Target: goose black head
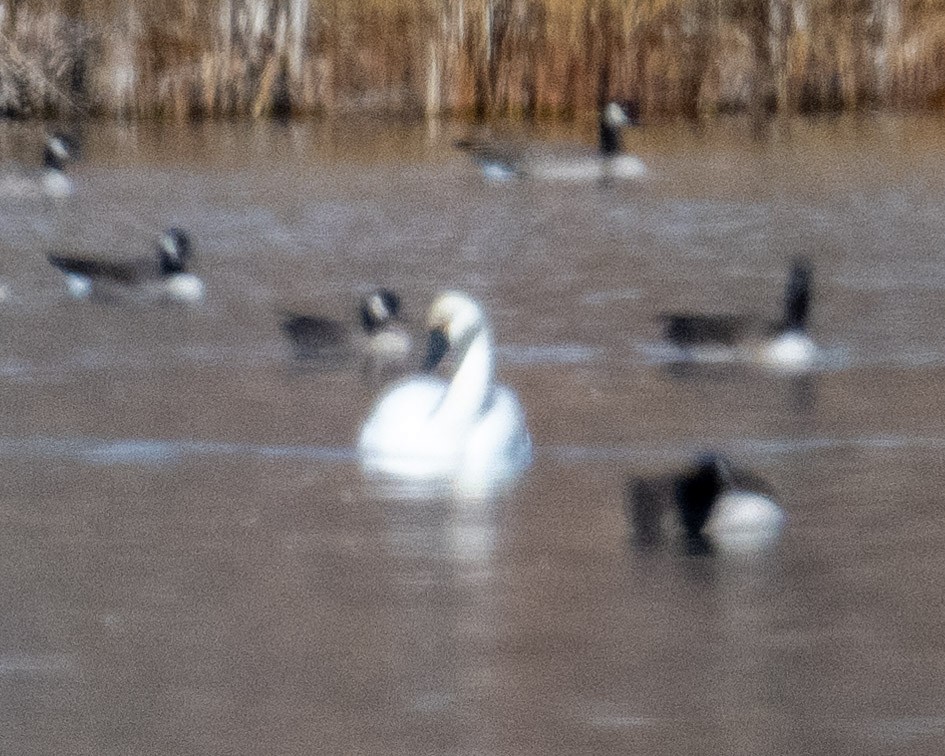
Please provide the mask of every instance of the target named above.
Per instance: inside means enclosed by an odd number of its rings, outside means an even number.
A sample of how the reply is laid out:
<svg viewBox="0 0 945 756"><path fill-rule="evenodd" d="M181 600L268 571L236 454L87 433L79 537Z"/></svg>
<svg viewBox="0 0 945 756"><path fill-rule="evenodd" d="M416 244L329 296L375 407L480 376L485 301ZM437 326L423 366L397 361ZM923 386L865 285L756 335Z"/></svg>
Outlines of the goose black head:
<svg viewBox="0 0 945 756"><path fill-rule="evenodd" d="M44 146L42 159L43 167L51 170L62 171L66 163L74 158L76 147L75 143L72 139L65 135L57 132L48 137Z"/></svg>
<svg viewBox="0 0 945 756"><path fill-rule="evenodd" d="M639 121L639 105L634 101L617 102L612 100L601 111L599 122L599 148L602 155L607 156L618 154L621 150L620 130L624 127L638 125Z"/></svg>
<svg viewBox="0 0 945 756"><path fill-rule="evenodd" d="M783 325L784 330L797 330L801 331L806 330L812 293L811 288L811 265L808 259L804 257L798 257L793 262L785 291Z"/></svg>
<svg viewBox="0 0 945 756"><path fill-rule="evenodd" d="M691 539L699 538L717 500L729 484L730 475L727 461L716 453L705 453L700 456L689 470L676 478L676 500L681 523L687 537Z"/></svg>
<svg viewBox="0 0 945 756"><path fill-rule="evenodd" d="M179 228L169 228L160 236L158 248L161 275L172 275L184 272L188 261L191 255L191 247L189 238L185 231Z"/></svg>
<svg viewBox="0 0 945 756"><path fill-rule="evenodd" d="M400 302L399 296L391 290L386 288L381 288L373 291L363 298L359 308L359 313L363 330L369 334L375 332L399 316Z"/></svg>

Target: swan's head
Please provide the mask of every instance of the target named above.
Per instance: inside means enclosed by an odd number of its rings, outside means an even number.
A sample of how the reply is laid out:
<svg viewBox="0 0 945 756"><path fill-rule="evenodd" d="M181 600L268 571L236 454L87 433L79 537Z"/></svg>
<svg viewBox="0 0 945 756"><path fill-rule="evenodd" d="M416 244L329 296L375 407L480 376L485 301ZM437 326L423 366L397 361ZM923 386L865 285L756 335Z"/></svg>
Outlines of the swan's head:
<svg viewBox="0 0 945 756"><path fill-rule="evenodd" d="M453 350L460 354L464 353L473 339L487 328L486 318L479 304L463 293L455 291L449 291L442 294L435 300L428 313L427 324L430 332L427 353L424 365L424 370L434 370L449 350Z"/></svg>
<svg viewBox="0 0 945 756"><path fill-rule="evenodd" d="M188 235L181 228L169 228L159 237L158 250L162 274L169 275L184 272L186 264L191 254L191 247Z"/></svg>
<svg viewBox="0 0 945 756"><path fill-rule="evenodd" d="M400 297L390 289L381 288L373 291L363 298L359 310L362 326L365 332L373 333L398 317L400 306Z"/></svg>

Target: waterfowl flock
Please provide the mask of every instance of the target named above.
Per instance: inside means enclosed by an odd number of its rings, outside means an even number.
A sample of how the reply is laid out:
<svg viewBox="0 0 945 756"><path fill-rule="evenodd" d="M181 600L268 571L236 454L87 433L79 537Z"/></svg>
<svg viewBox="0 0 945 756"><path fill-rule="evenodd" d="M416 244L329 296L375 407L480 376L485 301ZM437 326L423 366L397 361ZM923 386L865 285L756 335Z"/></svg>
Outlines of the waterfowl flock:
<svg viewBox="0 0 945 756"><path fill-rule="evenodd" d="M532 462L532 444L524 410L514 390L497 382L495 344L484 306L460 290L438 293L427 311L425 349L421 356L409 325L402 317L400 295L385 287L365 293L351 319L339 319L301 309L279 311L276 320L294 361L318 364L359 360L394 368L399 377L382 391L355 436L357 456L367 476L417 485L445 484L462 493L485 495L500 483L514 482ZM626 489L625 506L631 530L645 544L657 542L672 528L692 550L709 551L717 544L738 550L758 547L775 539L786 517L769 493L745 484L746 478L723 455L703 452L682 471L660 478L633 477ZM817 363L817 350L809 331L813 271L810 260L798 257L790 264L780 319L755 318L746 314L667 312L656 315L675 362L750 363L787 371L809 371ZM186 231L173 227L161 233L154 254L130 259L118 255L91 257L60 251L48 253L49 264L63 274L67 294L79 299L198 303L205 297L205 283L190 270L193 248ZM622 153L621 130L639 121L633 104L611 102L600 112L597 151L545 151L542 146L501 143L477 135L457 142L489 179L609 180L645 176L646 168L638 158ZM60 198L72 190L63 166L74 154L74 142L56 134L44 146L41 171L30 179L35 193ZM18 196L27 196L27 175L9 179Z"/></svg>

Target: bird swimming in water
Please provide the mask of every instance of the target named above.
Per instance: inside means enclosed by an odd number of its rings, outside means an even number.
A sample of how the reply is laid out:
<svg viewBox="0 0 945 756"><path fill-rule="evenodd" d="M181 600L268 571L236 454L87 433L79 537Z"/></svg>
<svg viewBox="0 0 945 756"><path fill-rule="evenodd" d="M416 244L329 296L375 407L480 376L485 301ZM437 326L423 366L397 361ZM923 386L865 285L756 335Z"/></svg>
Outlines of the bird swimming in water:
<svg viewBox="0 0 945 756"><path fill-rule="evenodd" d="M73 193L73 183L65 171L66 165L75 158L76 150L75 140L61 133L54 133L46 138L42 152L40 169L31 171L22 168L0 175L0 198L24 200L52 199L57 200L66 198Z"/></svg>
<svg viewBox="0 0 945 756"><path fill-rule="evenodd" d="M68 292L76 298L99 297L104 299L126 297L143 300L166 299L187 302L198 302L204 295L204 285L200 278L186 270L192 253L190 239L182 229L170 228L160 235L155 256L130 260L121 260L53 253L48 255L48 262L65 274Z"/></svg>
<svg viewBox="0 0 945 756"><path fill-rule="evenodd" d="M789 372L807 370L814 365L818 351L808 332L809 313L812 297L812 273L810 261L804 257L797 257L792 263L784 295L782 317L778 320L770 321L739 314L718 314L664 313L659 315L665 340L677 349L676 357L679 361L712 363L725 362L749 362Z"/></svg>
<svg viewBox="0 0 945 756"><path fill-rule="evenodd" d="M674 519L688 547L695 551L703 551L717 545L729 551L752 552L765 548L776 540L784 523L785 515L763 483L751 474L735 469L724 456L714 453L702 453L687 468L666 476L654 478L634 477L628 482L625 494L625 505L628 517L638 540L643 546L651 546L661 539L667 519Z"/></svg>
<svg viewBox="0 0 945 756"><path fill-rule="evenodd" d="M436 298L428 313L429 345L423 373L405 378L388 389L378 400L362 427L357 446L364 469L370 473L420 484L450 483L463 493L480 495L516 477L531 461L531 442L521 406L513 390L496 383L492 332L480 305L464 293L449 290ZM452 354L454 368L448 377L438 377L434 372L448 354Z"/></svg>
<svg viewBox="0 0 945 756"><path fill-rule="evenodd" d="M640 178L646 174L646 167L638 158L622 153L621 132L625 127L639 125L639 109L636 103L609 102L601 109L598 121L598 144L597 151L553 149L547 144L497 141L481 137L468 137L455 142L456 147L469 154L487 179L504 180L519 177L543 180L573 181L577 182Z"/></svg>
<svg viewBox="0 0 945 756"><path fill-rule="evenodd" d="M334 361L357 357L366 357L375 368L391 367L406 360L412 350L412 339L400 316L401 298L389 288L378 288L365 295L359 303L357 325L322 316L293 312L283 312L280 327L291 346L295 359L307 361Z"/></svg>

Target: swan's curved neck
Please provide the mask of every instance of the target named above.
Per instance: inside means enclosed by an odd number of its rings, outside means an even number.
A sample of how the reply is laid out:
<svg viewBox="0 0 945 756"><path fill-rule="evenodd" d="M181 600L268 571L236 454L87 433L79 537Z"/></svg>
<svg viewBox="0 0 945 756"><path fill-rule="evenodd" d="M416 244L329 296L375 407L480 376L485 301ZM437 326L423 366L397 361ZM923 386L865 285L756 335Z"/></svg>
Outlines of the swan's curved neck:
<svg viewBox="0 0 945 756"><path fill-rule="evenodd" d="M490 334L484 329L471 340L458 367L455 372L438 411L443 414L473 417L486 408L491 400L494 384L495 364Z"/></svg>

